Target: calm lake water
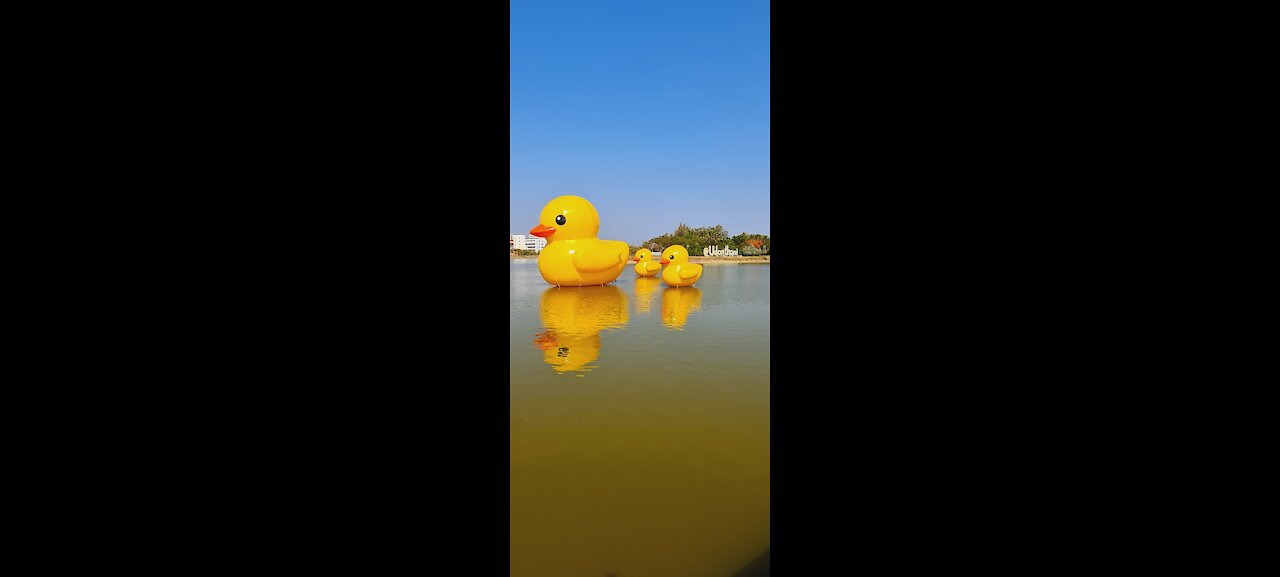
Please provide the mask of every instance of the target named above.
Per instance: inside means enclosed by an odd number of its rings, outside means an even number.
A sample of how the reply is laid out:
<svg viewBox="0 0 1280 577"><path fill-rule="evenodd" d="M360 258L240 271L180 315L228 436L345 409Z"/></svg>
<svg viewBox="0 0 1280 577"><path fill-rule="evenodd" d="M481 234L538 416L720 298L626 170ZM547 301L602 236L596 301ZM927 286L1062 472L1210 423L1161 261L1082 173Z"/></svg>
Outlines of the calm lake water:
<svg viewBox="0 0 1280 577"><path fill-rule="evenodd" d="M535 259L511 260L511 404L511 577L728 577L769 547L770 380L769 335L770 266L766 264L707 264L697 287L669 288L657 278L637 278L629 265L614 286L550 288L540 277Z"/></svg>

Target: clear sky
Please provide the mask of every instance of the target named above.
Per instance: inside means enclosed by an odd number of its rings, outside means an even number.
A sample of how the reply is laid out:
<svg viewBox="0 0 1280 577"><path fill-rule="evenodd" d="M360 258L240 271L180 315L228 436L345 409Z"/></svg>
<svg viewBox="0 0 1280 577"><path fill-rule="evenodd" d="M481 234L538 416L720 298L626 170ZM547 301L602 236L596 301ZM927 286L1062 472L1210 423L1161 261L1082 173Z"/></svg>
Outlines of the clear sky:
<svg viewBox="0 0 1280 577"><path fill-rule="evenodd" d="M534 226L545 203L559 194L575 194L589 199L601 213L601 238L637 243L674 230L680 221L692 227L722 225L731 233L769 233L770 88L769 3L761 0L511 0L510 113L511 233L525 234Z"/></svg>

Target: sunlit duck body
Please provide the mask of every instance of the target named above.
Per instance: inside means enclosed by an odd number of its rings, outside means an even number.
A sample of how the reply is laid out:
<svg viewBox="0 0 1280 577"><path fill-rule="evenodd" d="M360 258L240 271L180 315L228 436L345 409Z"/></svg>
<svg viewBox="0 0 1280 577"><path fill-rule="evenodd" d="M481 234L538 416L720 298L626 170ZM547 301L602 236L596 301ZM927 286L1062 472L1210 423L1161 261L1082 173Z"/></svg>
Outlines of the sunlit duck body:
<svg viewBox="0 0 1280 577"><path fill-rule="evenodd" d="M557 286L572 287L603 285L615 281L624 269L628 259L629 248L625 242L598 239L599 217L593 205L585 199L577 196L560 196L549 202L542 211L539 224L531 230L530 234L546 238L548 243L539 254L538 261L539 271L546 282Z"/></svg>
<svg viewBox="0 0 1280 577"><path fill-rule="evenodd" d="M661 268L661 264L657 262L653 259L653 253L648 249L639 249L632 260L637 263L634 268L637 275L641 277L652 277L657 275Z"/></svg>
<svg viewBox="0 0 1280 577"><path fill-rule="evenodd" d="M669 286L676 287L692 286L701 278L703 266L689 262L687 249L680 245L673 245L666 248L662 253L661 264L668 265L662 272L662 278Z"/></svg>

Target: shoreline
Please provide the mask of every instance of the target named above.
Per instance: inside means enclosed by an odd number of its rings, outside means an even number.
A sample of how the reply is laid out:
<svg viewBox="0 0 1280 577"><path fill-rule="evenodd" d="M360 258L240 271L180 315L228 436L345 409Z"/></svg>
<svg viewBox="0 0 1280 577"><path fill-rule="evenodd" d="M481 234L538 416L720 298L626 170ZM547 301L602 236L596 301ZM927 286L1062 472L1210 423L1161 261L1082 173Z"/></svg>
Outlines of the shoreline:
<svg viewBox="0 0 1280 577"><path fill-rule="evenodd" d="M770 260L769 255L762 255L758 256L720 257L690 256L690 262L701 264L769 264ZM536 260L537 256L527 256L511 254L510 259L531 259Z"/></svg>
<svg viewBox="0 0 1280 577"><path fill-rule="evenodd" d="M758 256L718 257L714 256L689 256L690 262L702 264L770 264L769 255L760 255Z"/></svg>

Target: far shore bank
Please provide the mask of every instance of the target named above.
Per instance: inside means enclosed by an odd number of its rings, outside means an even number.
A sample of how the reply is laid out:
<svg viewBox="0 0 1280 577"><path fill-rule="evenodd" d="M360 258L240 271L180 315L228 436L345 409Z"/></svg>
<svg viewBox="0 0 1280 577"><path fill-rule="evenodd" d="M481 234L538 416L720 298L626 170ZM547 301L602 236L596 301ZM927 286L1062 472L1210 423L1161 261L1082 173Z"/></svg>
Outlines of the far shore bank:
<svg viewBox="0 0 1280 577"><path fill-rule="evenodd" d="M769 255L761 255L758 256L718 257L694 256L690 256L690 262L702 264L767 264L771 261ZM536 259L538 256L529 256L510 254L511 259Z"/></svg>
<svg viewBox="0 0 1280 577"><path fill-rule="evenodd" d="M758 256L739 256L735 257L717 256L708 257L706 256L689 256L691 262L703 264L769 264L769 255L760 255Z"/></svg>

